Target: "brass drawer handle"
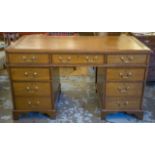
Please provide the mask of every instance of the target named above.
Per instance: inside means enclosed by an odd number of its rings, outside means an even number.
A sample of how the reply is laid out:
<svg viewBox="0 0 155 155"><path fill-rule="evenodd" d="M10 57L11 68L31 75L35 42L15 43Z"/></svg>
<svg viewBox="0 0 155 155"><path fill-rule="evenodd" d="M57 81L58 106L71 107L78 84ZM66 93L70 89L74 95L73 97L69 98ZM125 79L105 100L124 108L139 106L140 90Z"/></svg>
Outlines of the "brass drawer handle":
<svg viewBox="0 0 155 155"><path fill-rule="evenodd" d="M36 56L32 56L31 60L34 61L36 61Z"/></svg>
<svg viewBox="0 0 155 155"><path fill-rule="evenodd" d="M135 58L132 56L125 56L127 57L121 56L120 58L123 63L129 63Z"/></svg>
<svg viewBox="0 0 155 155"><path fill-rule="evenodd" d="M25 76L29 78L36 78L38 74L37 72L30 73L26 72L25 71L24 76Z"/></svg>
<svg viewBox="0 0 155 155"><path fill-rule="evenodd" d="M120 58L123 63L129 63L128 59L127 61L123 56Z"/></svg>
<svg viewBox="0 0 155 155"><path fill-rule="evenodd" d="M129 103L130 102L126 101L124 102L124 106L127 106Z"/></svg>
<svg viewBox="0 0 155 155"><path fill-rule="evenodd" d="M24 75L27 76L29 75L28 72L25 72Z"/></svg>
<svg viewBox="0 0 155 155"><path fill-rule="evenodd" d="M93 58L97 60L98 58L98 56L96 56Z"/></svg>
<svg viewBox="0 0 155 155"><path fill-rule="evenodd" d="M62 58L64 57L60 56L58 58L60 62L65 63L69 62L70 60L71 62L71 56L66 57L68 58Z"/></svg>
<svg viewBox="0 0 155 155"><path fill-rule="evenodd" d="M98 56L92 57L87 56L85 57L86 61L86 62L91 63L95 62L98 58Z"/></svg>
<svg viewBox="0 0 155 155"><path fill-rule="evenodd" d="M86 56L85 60L86 58L86 62L89 62L90 61L89 56Z"/></svg>
<svg viewBox="0 0 155 155"><path fill-rule="evenodd" d="M71 57L68 57L66 61L62 56L59 56L58 58L60 62L64 63L68 63L66 62L71 60Z"/></svg>
<svg viewBox="0 0 155 155"><path fill-rule="evenodd" d="M130 87L128 85L127 87L123 87L122 89L122 87L118 87L119 92L122 93L127 93Z"/></svg>
<svg viewBox="0 0 155 155"><path fill-rule="evenodd" d="M27 86L26 89L28 91L30 91L31 90L29 86Z"/></svg>
<svg viewBox="0 0 155 155"><path fill-rule="evenodd" d="M25 62L27 59L27 57L26 56L22 56L22 58Z"/></svg>
<svg viewBox="0 0 155 155"><path fill-rule="evenodd" d="M132 61L134 58L133 56L128 56L128 60Z"/></svg>
<svg viewBox="0 0 155 155"><path fill-rule="evenodd" d="M39 74L36 72L34 72L33 75L35 77Z"/></svg>
<svg viewBox="0 0 155 155"><path fill-rule="evenodd" d="M126 79L130 78L131 76L132 78L132 72L124 73L121 72L120 74L121 78Z"/></svg>
<svg viewBox="0 0 155 155"><path fill-rule="evenodd" d="M129 102L130 101L126 101L122 103L119 101L118 100L117 104L119 107L123 107L121 106L125 107L128 106Z"/></svg>
<svg viewBox="0 0 155 155"><path fill-rule="evenodd" d="M39 87L37 86L33 87L27 86L26 89L27 92L32 93L33 93L39 90Z"/></svg>
<svg viewBox="0 0 155 155"><path fill-rule="evenodd" d="M26 62L33 62L37 60L36 56L32 56L31 58L27 58L27 56L23 56L22 59Z"/></svg>
<svg viewBox="0 0 155 155"><path fill-rule="evenodd" d="M27 102L30 107L31 105L31 108L35 108L40 105L40 101L39 100L35 102L37 103L32 103L32 101L28 100L28 102Z"/></svg>
<svg viewBox="0 0 155 155"><path fill-rule="evenodd" d="M71 56L68 56L67 60L70 61L71 60Z"/></svg>

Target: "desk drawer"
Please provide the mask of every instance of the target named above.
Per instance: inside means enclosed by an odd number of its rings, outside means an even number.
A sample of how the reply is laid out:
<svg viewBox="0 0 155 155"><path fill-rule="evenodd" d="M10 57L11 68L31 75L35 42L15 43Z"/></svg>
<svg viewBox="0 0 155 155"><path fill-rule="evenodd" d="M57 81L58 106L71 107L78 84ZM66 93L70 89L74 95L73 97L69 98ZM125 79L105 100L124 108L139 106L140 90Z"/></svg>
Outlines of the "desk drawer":
<svg viewBox="0 0 155 155"><path fill-rule="evenodd" d="M134 68L135 69L129 68L111 68L113 69L109 68L111 69L107 69L107 80L114 80L129 81L143 81L145 77L145 69L143 68L136 68L138 69Z"/></svg>
<svg viewBox="0 0 155 155"><path fill-rule="evenodd" d="M52 109L53 106L52 105L51 101L52 101L50 96L48 97L34 97L36 98L32 97L16 97L15 100L15 108L18 110L46 110L44 109L48 110Z"/></svg>
<svg viewBox="0 0 155 155"><path fill-rule="evenodd" d="M140 109L140 105L141 101L140 97L132 98L124 97L126 98L122 97L110 97L112 98L107 98L106 101L105 105L105 109L114 110L135 110Z"/></svg>
<svg viewBox="0 0 155 155"><path fill-rule="evenodd" d="M14 94L17 96L50 96L51 94L51 84L47 82L14 82L13 84Z"/></svg>
<svg viewBox="0 0 155 155"><path fill-rule="evenodd" d="M129 83L131 82L126 83L122 82L123 83L119 82L110 82L106 84L106 95L109 96L141 96L142 94L143 83Z"/></svg>
<svg viewBox="0 0 155 155"><path fill-rule="evenodd" d="M10 54L8 55L9 63L16 64L48 64L49 62L49 58L47 54Z"/></svg>
<svg viewBox="0 0 155 155"><path fill-rule="evenodd" d="M147 55L109 55L107 59L107 63L110 64L147 64Z"/></svg>
<svg viewBox="0 0 155 155"><path fill-rule="evenodd" d="M72 54L73 55L69 54L71 55L66 54L63 54L59 55L53 55L52 58L52 63L55 64L103 64L104 62L103 55L78 55L74 54L76 55Z"/></svg>
<svg viewBox="0 0 155 155"><path fill-rule="evenodd" d="M33 80L49 80L50 78L50 72L48 68L11 68L10 70L11 72L12 80L28 80L26 81Z"/></svg>

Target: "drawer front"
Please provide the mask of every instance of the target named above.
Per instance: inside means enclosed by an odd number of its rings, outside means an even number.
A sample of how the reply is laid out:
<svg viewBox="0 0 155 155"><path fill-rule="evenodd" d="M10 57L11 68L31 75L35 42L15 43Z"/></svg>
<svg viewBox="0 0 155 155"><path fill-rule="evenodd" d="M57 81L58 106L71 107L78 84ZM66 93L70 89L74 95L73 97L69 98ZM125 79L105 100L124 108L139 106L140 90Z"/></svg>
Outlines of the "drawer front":
<svg viewBox="0 0 155 155"><path fill-rule="evenodd" d="M109 55L107 59L107 63L110 64L147 64L147 56L145 55Z"/></svg>
<svg viewBox="0 0 155 155"><path fill-rule="evenodd" d="M51 84L47 82L38 82L40 83L36 82L14 82L13 84L14 94L17 96L50 96L51 92Z"/></svg>
<svg viewBox="0 0 155 155"><path fill-rule="evenodd" d="M145 69L143 68L134 69L128 68L115 68L111 69L107 69L107 80L114 80L129 81L137 81L135 80L139 81L143 81L145 78Z"/></svg>
<svg viewBox="0 0 155 155"><path fill-rule="evenodd" d="M47 64L49 63L49 59L48 55L44 54L10 54L8 55L9 61L9 63L13 63L14 64L18 63L21 64L19 63L30 64L40 64L38 63L43 64Z"/></svg>
<svg viewBox="0 0 155 155"><path fill-rule="evenodd" d="M142 95L142 91L143 85L142 83L127 83L115 82L117 83L113 82L110 82L106 84L106 90L107 96L140 96Z"/></svg>
<svg viewBox="0 0 155 155"><path fill-rule="evenodd" d="M50 78L50 72L48 68L11 68L10 70L11 72L12 80L28 80L26 81L33 80L49 80Z"/></svg>
<svg viewBox="0 0 155 155"><path fill-rule="evenodd" d="M52 56L52 60L53 64L102 64L104 63L103 56L104 55L73 55L75 54L70 55L66 54L66 55L64 54L62 55L54 55Z"/></svg>
<svg viewBox="0 0 155 155"><path fill-rule="evenodd" d="M53 105L52 107L51 98L49 97L34 97L36 98L30 97L26 97L28 98L22 97L16 97L15 100L15 108L18 110L41 110L48 109L48 110L52 109Z"/></svg>
<svg viewBox="0 0 155 155"><path fill-rule="evenodd" d="M141 101L140 97L135 98L131 98L125 97L126 98L122 97L110 97L112 98L107 98L105 104L105 108L111 110L135 110L140 109L140 105Z"/></svg>

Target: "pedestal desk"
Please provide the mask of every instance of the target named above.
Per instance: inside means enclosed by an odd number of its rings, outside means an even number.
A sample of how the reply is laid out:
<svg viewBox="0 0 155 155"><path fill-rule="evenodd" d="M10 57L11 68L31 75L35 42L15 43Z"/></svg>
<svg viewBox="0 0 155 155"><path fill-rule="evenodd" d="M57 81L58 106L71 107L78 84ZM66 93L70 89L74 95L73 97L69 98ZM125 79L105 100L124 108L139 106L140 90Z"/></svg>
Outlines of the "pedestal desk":
<svg viewBox="0 0 155 155"><path fill-rule="evenodd" d="M31 36L24 36L11 45L6 49L7 59L7 65L10 77L12 91L13 107L13 118L18 119L20 114L30 112L41 112L47 114L52 117L56 117L56 111L55 104L61 92L61 88L59 72L59 67L93 66L97 68L96 81L96 89L100 100L101 118L103 118L106 114L120 111L135 114L137 117L142 118L143 114L142 106L143 96L150 52L149 48L132 36L107 36L103 37L93 36L76 36L54 37L43 35L33 35Z"/></svg>

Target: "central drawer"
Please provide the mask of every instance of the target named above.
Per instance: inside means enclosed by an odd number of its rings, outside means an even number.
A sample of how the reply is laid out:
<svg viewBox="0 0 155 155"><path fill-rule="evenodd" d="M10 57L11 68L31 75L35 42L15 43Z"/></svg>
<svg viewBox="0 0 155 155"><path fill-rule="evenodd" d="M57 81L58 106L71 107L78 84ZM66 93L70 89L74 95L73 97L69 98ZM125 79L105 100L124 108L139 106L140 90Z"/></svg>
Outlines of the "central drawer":
<svg viewBox="0 0 155 155"><path fill-rule="evenodd" d="M23 54L25 53L21 54L21 53L19 54L8 54L9 63L12 64L47 64L49 63L49 59L48 54Z"/></svg>
<svg viewBox="0 0 155 155"><path fill-rule="evenodd" d="M47 110L52 109L51 97L26 97L28 98L22 97L15 97L15 108L18 110L45 110L45 109Z"/></svg>
<svg viewBox="0 0 155 155"><path fill-rule="evenodd" d="M110 80L108 81L113 80L128 81L141 81L145 80L145 69L143 68L108 68L107 71L107 80Z"/></svg>
<svg viewBox="0 0 155 155"><path fill-rule="evenodd" d="M110 98L106 98L105 104L105 108L111 110L135 110L140 108L140 105L141 101L140 97L131 98L127 97L108 97Z"/></svg>
<svg viewBox="0 0 155 155"><path fill-rule="evenodd" d="M52 57L52 63L55 64L102 64L104 63L104 59L103 55L89 55L83 54L85 55L68 54L54 54Z"/></svg>
<svg viewBox="0 0 155 155"><path fill-rule="evenodd" d="M15 94L17 96L50 96L51 94L51 83L47 82L13 82L14 95Z"/></svg>
<svg viewBox="0 0 155 155"><path fill-rule="evenodd" d="M129 83L125 82L127 83L123 82L108 82L106 85L106 95L109 96L141 96L142 94L143 87L143 83L135 83L127 82Z"/></svg>
<svg viewBox="0 0 155 155"><path fill-rule="evenodd" d="M25 81L34 80L50 80L50 70L47 68L11 68L10 71L11 71L11 75L13 80L27 80Z"/></svg>
<svg viewBox="0 0 155 155"><path fill-rule="evenodd" d="M126 55L109 55L107 58L107 63L110 64L147 64L147 55L141 54L142 55L128 54Z"/></svg>

